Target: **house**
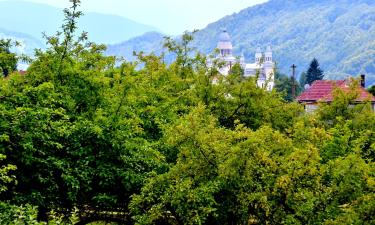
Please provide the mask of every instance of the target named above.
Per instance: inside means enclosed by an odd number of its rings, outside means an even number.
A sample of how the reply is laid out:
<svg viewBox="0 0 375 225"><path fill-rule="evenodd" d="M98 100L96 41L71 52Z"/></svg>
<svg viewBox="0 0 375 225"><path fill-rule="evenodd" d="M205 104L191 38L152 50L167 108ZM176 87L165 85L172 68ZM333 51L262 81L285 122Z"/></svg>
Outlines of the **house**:
<svg viewBox="0 0 375 225"><path fill-rule="evenodd" d="M314 111L318 106L318 102L326 102L328 103L333 101L333 92L337 87L345 91L349 91L349 86L348 84L349 80L318 80L313 82L311 86L306 89L301 95L297 97L297 101L305 106L305 110L308 112ZM359 97L354 101L358 104L364 102L371 102L373 108L375 111L375 97L365 89L365 76L361 74L361 85L358 86Z"/></svg>
<svg viewBox="0 0 375 225"><path fill-rule="evenodd" d="M267 47L265 52L263 53L260 47L257 48L255 55L255 61L252 63L246 63L244 55L236 57L233 53L233 47L230 36L226 30L223 30L219 36L217 47L219 53L215 58L225 63L223 67L219 68L219 73L225 76L229 74L231 68L234 64L239 63L241 67L244 71L244 77L257 77L257 86L265 89L271 91L274 86L274 70L275 64L273 60L273 53L270 45Z"/></svg>

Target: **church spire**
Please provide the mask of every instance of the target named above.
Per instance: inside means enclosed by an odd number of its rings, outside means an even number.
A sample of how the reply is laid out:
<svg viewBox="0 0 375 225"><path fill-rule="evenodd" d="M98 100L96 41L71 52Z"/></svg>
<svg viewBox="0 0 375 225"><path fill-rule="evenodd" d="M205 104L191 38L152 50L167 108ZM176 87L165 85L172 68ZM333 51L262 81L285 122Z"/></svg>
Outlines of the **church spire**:
<svg viewBox="0 0 375 225"><path fill-rule="evenodd" d="M261 63L261 59L263 55L262 52L261 48L259 47L261 46L258 46L256 51L255 56L256 63L260 64Z"/></svg>
<svg viewBox="0 0 375 225"><path fill-rule="evenodd" d="M265 53L265 62L273 62L273 55L271 45L268 45Z"/></svg>
<svg viewBox="0 0 375 225"><path fill-rule="evenodd" d="M246 66L244 53L242 51L240 59L240 63L241 67L245 67Z"/></svg>

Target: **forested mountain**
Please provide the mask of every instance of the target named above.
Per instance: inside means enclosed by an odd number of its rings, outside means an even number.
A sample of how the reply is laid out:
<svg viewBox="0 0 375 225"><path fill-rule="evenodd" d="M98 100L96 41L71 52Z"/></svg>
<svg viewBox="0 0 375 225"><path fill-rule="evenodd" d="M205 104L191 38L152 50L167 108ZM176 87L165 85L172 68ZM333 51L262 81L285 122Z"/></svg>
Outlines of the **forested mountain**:
<svg viewBox="0 0 375 225"><path fill-rule="evenodd" d="M248 61L252 61L258 44L264 48L268 43L273 46L275 58L282 72L290 75L290 65L297 64L299 74L307 69L309 63L314 57L318 59L325 72L327 78L334 79L343 78L350 74L354 76L365 72L368 76L368 84L375 84L375 65L374 61L375 55L375 1L370 0L272 0L266 3L245 9L238 13L225 17L218 21L211 24L196 34L195 46L204 53L211 53L216 46L218 35L223 27L231 34L236 54L244 53ZM115 47L128 50L121 51L123 55L127 55L135 49L139 50L139 43L129 41L116 46L110 46L111 53ZM154 39L147 40L147 36L141 37L144 51L149 52L159 49L154 48Z"/></svg>
<svg viewBox="0 0 375 225"><path fill-rule="evenodd" d="M33 37L35 39L42 40L42 32L45 32L49 35L53 34L63 21L63 10L47 5L15 0L10 1L0 1L0 7L1 11L0 16L0 28L9 31L23 33ZM88 32L92 41L108 44L115 43L152 31L161 31L154 27L142 24L119 16L86 12L82 18L80 18L78 26L83 30Z"/></svg>

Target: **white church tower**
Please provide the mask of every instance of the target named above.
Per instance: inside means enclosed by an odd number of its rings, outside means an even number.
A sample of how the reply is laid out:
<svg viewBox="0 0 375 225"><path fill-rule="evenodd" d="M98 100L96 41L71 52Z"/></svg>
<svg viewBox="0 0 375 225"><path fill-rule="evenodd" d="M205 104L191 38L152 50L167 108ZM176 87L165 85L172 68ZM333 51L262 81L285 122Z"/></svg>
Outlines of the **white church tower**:
<svg viewBox="0 0 375 225"><path fill-rule="evenodd" d="M267 46L266 52L264 54L263 62L261 65L260 76L258 82L258 86L261 87L265 88L267 90L271 91L273 88L275 84L275 82L274 69L275 65L273 61L271 45Z"/></svg>
<svg viewBox="0 0 375 225"><path fill-rule="evenodd" d="M256 50L255 57L255 62L253 63L248 63L246 64L244 72L245 72L244 76L247 77L253 77L257 76L258 80L257 81L257 86L265 89L269 91L273 90L274 84L274 70L273 53L270 45L267 47L265 52L263 53L261 48L258 46Z"/></svg>
<svg viewBox="0 0 375 225"><path fill-rule="evenodd" d="M244 77L257 77L257 86L265 89L269 91L273 90L274 84L274 69L273 54L272 49L270 45L267 47L265 52L263 53L259 45L257 48L255 55L255 63L245 63L245 58L243 54L238 60L233 54L233 47L230 36L224 28L219 36L219 41L217 45L219 52L217 58L223 61L226 64L218 71L223 75L228 75L232 67L235 63L239 63L244 70Z"/></svg>
<svg viewBox="0 0 375 225"><path fill-rule="evenodd" d="M273 55L272 50L270 45L269 45L266 50L264 57L264 65L263 65L265 76L266 74L266 80L267 90L272 90L274 86L274 67L275 65L273 61Z"/></svg>
<svg viewBox="0 0 375 225"><path fill-rule="evenodd" d="M219 72L224 75L228 75L231 68L236 62L236 58L233 55L233 47L231 41L230 35L228 33L225 29L223 29L219 37L219 41L217 45L219 52L218 58L222 60L226 64L224 67L220 68L220 71Z"/></svg>
<svg viewBox="0 0 375 225"><path fill-rule="evenodd" d="M258 46L255 54L255 60L257 64L261 64L261 61L263 56L260 46Z"/></svg>

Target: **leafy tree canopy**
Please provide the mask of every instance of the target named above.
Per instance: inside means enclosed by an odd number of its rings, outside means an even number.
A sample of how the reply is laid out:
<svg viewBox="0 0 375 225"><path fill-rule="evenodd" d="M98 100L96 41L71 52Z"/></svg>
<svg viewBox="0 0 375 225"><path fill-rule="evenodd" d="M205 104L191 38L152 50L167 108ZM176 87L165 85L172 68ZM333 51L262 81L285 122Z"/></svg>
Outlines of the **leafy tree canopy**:
<svg viewBox="0 0 375 225"><path fill-rule="evenodd" d="M20 44L16 42L12 42L10 39L4 40L5 39L0 39L0 73L4 76L6 77L11 73L17 69L17 66L18 58L15 53L11 53L11 49L13 46L17 46Z"/></svg>

